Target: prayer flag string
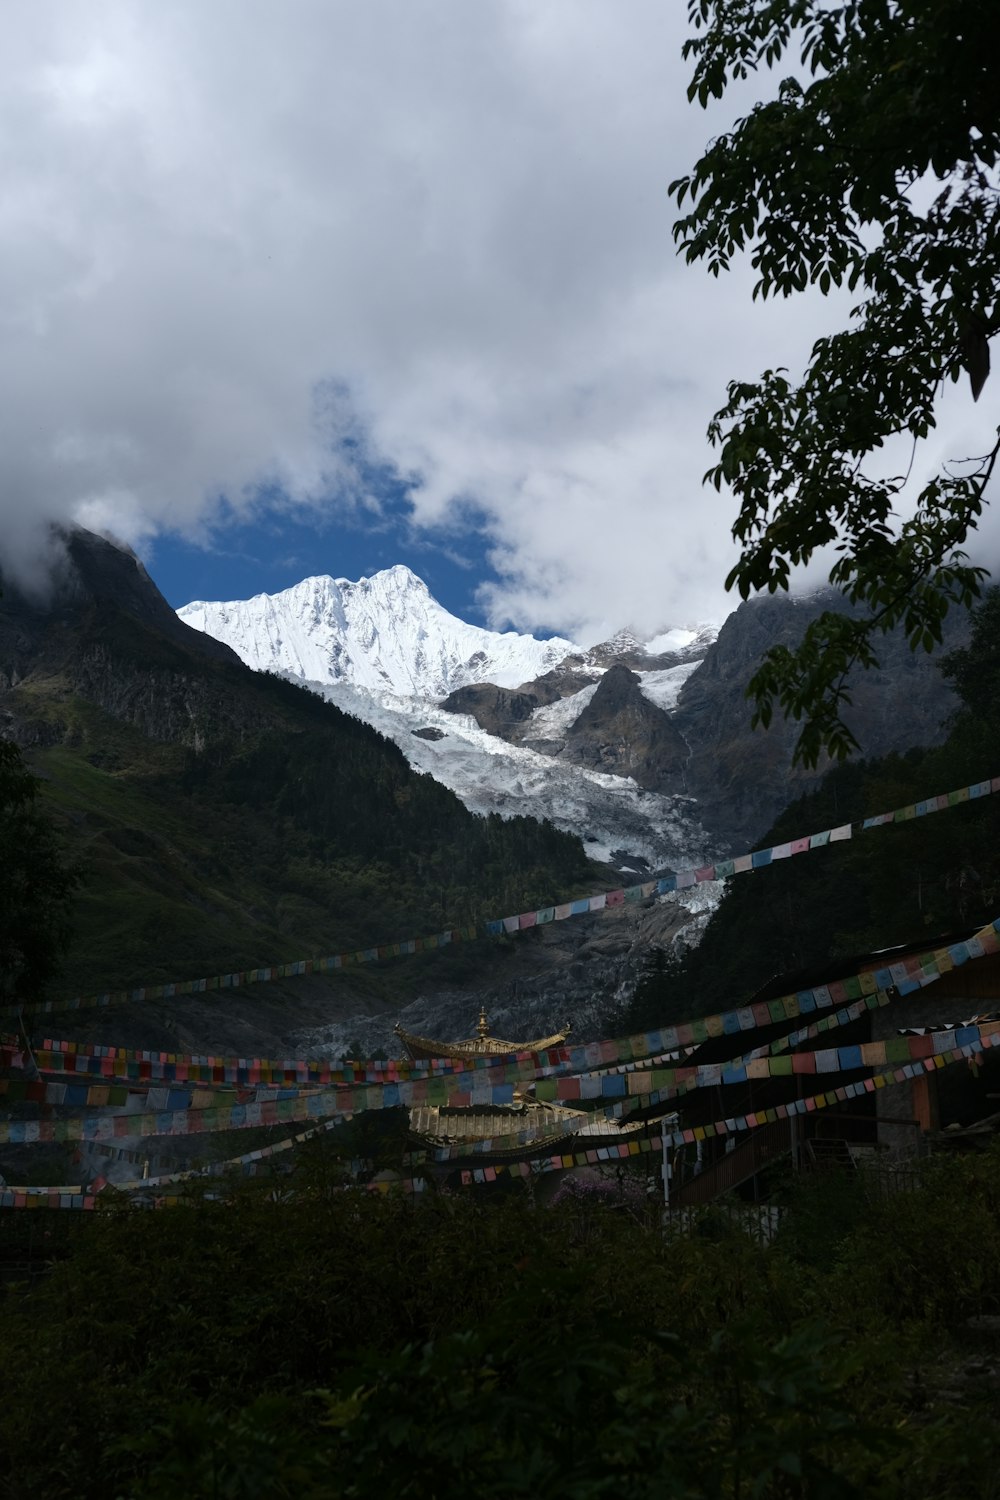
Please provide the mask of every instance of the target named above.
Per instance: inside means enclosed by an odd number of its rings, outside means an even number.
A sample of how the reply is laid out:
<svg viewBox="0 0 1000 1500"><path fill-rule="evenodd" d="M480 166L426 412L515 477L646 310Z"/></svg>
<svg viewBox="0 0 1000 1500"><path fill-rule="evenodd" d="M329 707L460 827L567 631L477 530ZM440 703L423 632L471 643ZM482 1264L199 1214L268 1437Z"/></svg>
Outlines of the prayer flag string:
<svg viewBox="0 0 1000 1500"><path fill-rule="evenodd" d="M458 926L425 937L399 941L330 956L242 970L228 974L137 987L87 996L0 1006L0 1018L48 1014L215 993L253 984L311 974L326 974L369 963L435 950L484 936L501 936L642 900L767 867L786 858L853 838L856 834L884 825L906 822L1000 792L999 776L893 810L729 859L632 886L473 925Z"/></svg>
<svg viewBox="0 0 1000 1500"><path fill-rule="evenodd" d="M514 1083L494 1081L491 1072L509 1077L512 1068L532 1071L528 1062L478 1073L466 1081L461 1076L347 1090L320 1090L304 1095L214 1108L61 1118L50 1120L0 1122L0 1142L24 1143L114 1139L124 1137L171 1136L250 1128L423 1103L449 1103L453 1108L484 1104L510 1106L514 1101ZM695 1082L694 1086L739 1084L754 1079L789 1075L833 1073L925 1060L946 1053L949 1043L991 1045L1000 1028L1000 1021L958 1028L953 1031L792 1054L787 1057L762 1057L737 1066L731 1062L704 1064L694 1068L656 1069L626 1074L601 1074L580 1078L566 1077L536 1083L536 1095L570 1099L618 1099Z"/></svg>
<svg viewBox="0 0 1000 1500"><path fill-rule="evenodd" d="M664 1138L671 1149L717 1137L735 1135L872 1094L888 1086L910 1080L962 1060L969 1060L1000 1041L995 1032L860 1080L779 1105L697 1126L664 1131L662 1122L655 1123L656 1134L598 1145L586 1149L459 1170L462 1185L495 1181L504 1174L522 1177L584 1165L610 1163L661 1148ZM98 1203L93 1184L83 1189L57 1188L9 1188L0 1190L0 1208L39 1208L94 1209ZM369 1190L387 1192L396 1189L419 1191L420 1179L363 1184ZM166 1179L148 1179L128 1186L133 1190L166 1185ZM161 1195L152 1206L167 1206L182 1199Z"/></svg>
<svg viewBox="0 0 1000 1500"><path fill-rule="evenodd" d="M360 1077L352 1084L315 1090L309 1101L321 1101L326 1113L346 1113L411 1104L452 1104L456 1106L513 1102L513 1086L535 1081L539 1097L546 1098L547 1080L577 1073L599 1081L596 1086L585 1077L565 1083L581 1085L579 1094L555 1092L554 1098L622 1097L672 1084L654 1082L658 1075L655 1065L629 1071L627 1065L690 1049L712 1038L750 1033L761 1027L831 1011L846 1002L871 997L890 990L905 996L929 985L941 975L971 960L1000 951L1000 916L967 940L909 955L843 979L664 1028L619 1039L571 1046L562 1045L536 1054L522 1053L508 1059L468 1057L452 1073L369 1083ZM682 1080L698 1072L681 1067L665 1071ZM235 1110L272 1106L237 1104ZM302 1101L286 1098L276 1102L281 1106ZM226 1113L217 1109L201 1111L205 1115Z"/></svg>

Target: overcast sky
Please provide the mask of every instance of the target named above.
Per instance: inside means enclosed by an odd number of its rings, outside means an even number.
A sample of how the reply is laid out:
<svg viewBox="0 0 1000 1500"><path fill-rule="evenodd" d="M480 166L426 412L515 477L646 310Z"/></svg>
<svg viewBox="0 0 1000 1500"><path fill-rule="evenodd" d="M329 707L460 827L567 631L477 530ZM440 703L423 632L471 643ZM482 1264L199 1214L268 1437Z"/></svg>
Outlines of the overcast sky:
<svg viewBox="0 0 1000 1500"><path fill-rule="evenodd" d="M725 615L733 501L700 486L712 457L703 433L732 376L753 377L771 363L799 368L812 340L843 311L820 302L752 306L749 268L718 281L675 257L667 186L732 116L733 104L711 118L686 102L682 0L164 0L164 4L22 0L5 9L0 69L0 550L24 570L41 549L46 520L74 517L136 544L173 603L278 589L313 571L351 576L405 560L460 614L591 641L627 621L648 629ZM966 404L954 398L956 430L978 449Z"/></svg>

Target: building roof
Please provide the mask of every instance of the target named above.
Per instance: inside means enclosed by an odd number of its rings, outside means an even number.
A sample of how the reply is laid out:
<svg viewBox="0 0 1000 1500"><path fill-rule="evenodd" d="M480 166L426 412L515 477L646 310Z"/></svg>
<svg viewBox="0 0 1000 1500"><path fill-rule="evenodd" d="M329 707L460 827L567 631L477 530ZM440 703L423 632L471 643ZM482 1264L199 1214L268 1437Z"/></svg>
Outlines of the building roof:
<svg viewBox="0 0 1000 1500"><path fill-rule="evenodd" d="M529 1134L539 1142L560 1138L576 1131L588 1117L582 1112L551 1103L530 1101L508 1106L487 1106L464 1108L451 1108L444 1106L416 1106L410 1112L411 1131L439 1144L469 1144L502 1137Z"/></svg>
<svg viewBox="0 0 1000 1500"><path fill-rule="evenodd" d="M620 1140L621 1136L641 1128L641 1122L619 1124L603 1117L595 1117L584 1111L549 1102L522 1099L509 1106L485 1106L465 1108L450 1108L446 1106L417 1106L410 1110L410 1130L426 1143L435 1146L472 1145L488 1140L494 1143L492 1155L502 1154L504 1150L523 1153L525 1148L548 1147L567 1138Z"/></svg>
<svg viewBox="0 0 1000 1500"><path fill-rule="evenodd" d="M982 923L977 923L948 933L922 937L908 942L880 949L818 961L803 970L778 972L743 1003L749 1005L770 1000L800 990L808 989L870 970L879 969L900 961L908 955L943 948L968 939L980 930Z"/></svg>
<svg viewBox="0 0 1000 1500"><path fill-rule="evenodd" d="M501 1057L524 1052L537 1053L562 1044L570 1034L570 1027L546 1037L528 1041L510 1041L489 1035L489 1024L485 1011L481 1009L476 1036L469 1039L445 1042L408 1033L397 1024L394 1029L412 1060L443 1058L460 1060L470 1056L492 1056Z"/></svg>

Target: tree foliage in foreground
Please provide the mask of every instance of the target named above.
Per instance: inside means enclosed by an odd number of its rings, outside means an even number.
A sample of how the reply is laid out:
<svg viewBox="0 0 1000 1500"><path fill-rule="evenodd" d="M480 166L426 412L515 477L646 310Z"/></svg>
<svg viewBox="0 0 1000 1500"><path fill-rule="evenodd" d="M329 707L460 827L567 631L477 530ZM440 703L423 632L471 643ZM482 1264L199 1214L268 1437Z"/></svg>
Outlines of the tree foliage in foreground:
<svg viewBox="0 0 1000 1500"><path fill-rule="evenodd" d="M278 1203L265 1182L233 1184L231 1198L150 1214L125 1209L67 1220L45 1210L0 1219L4 1238L63 1231L62 1260L32 1289L7 1283L0 1290L0 1353L6 1378L0 1414L0 1493L10 1500L281 1500L444 1500L543 1494L553 1500L593 1500L625 1494L644 1500L848 1500L978 1500L997 1491L996 1374L963 1375L971 1353L958 1340L968 1321L1000 1312L1000 1157L996 1152L933 1164L921 1190L868 1198L858 1177L793 1185L777 1241L768 1248L744 1231L740 1212L706 1211L689 1235L666 1235L630 1215L583 1198L536 1209L525 1189L390 1198L331 1191L323 1152L281 1181Z"/></svg>
<svg viewBox="0 0 1000 1500"><path fill-rule="evenodd" d="M914 649L934 649L948 608L973 601L982 575L961 549L979 517L1000 447L995 414L984 416L981 454L947 463L914 493L909 480L931 431L944 384L967 376L977 400L989 373L989 342L1000 329L1000 96L994 73L1000 42L1000 6L971 0L688 0L692 34L683 50L696 64L688 95L704 106L762 69L780 73L777 91L710 144L693 171L670 186L684 213L674 228L684 254L717 275L746 250L757 273L754 298L844 287L860 296L847 327L818 341L798 383L780 369L765 371L757 382L733 380L708 432L720 455L706 480L731 487L740 505L733 532L743 552L727 582L742 594L787 587L791 571L825 546L839 552L829 577L861 609L857 615L827 613L809 626L800 648L769 651L751 684L757 722L768 724L776 706L804 723L797 754L812 765L824 748L842 759L855 744L841 717L850 667L876 665L876 635L901 623ZM894 440L907 443L900 473L885 475L879 452Z"/></svg>

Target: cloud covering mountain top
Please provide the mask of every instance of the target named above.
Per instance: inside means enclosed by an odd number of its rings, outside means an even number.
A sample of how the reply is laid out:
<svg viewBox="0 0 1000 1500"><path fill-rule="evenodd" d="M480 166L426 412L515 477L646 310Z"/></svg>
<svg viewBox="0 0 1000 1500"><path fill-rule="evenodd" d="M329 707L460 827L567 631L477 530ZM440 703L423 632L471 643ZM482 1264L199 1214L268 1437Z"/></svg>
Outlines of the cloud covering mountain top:
<svg viewBox="0 0 1000 1500"><path fill-rule="evenodd" d="M0 546L22 573L37 568L51 520L79 519L147 549L161 531L224 542L226 521L271 506L384 524L385 494L371 476L391 476L415 531L455 548L486 547L496 577L480 595L491 622L597 641L624 618L641 628L724 613L721 582L733 558L730 503L699 483L709 460L703 431L730 378L797 361L833 315L824 305L751 306L747 268L717 281L676 259L666 183L688 168L732 110L706 116L686 103L682 7L653 0L503 0L484 6L461 0L212 0L175 0L168 6L41 0L8 12L0 59L0 315L6 356L0 369Z"/></svg>

